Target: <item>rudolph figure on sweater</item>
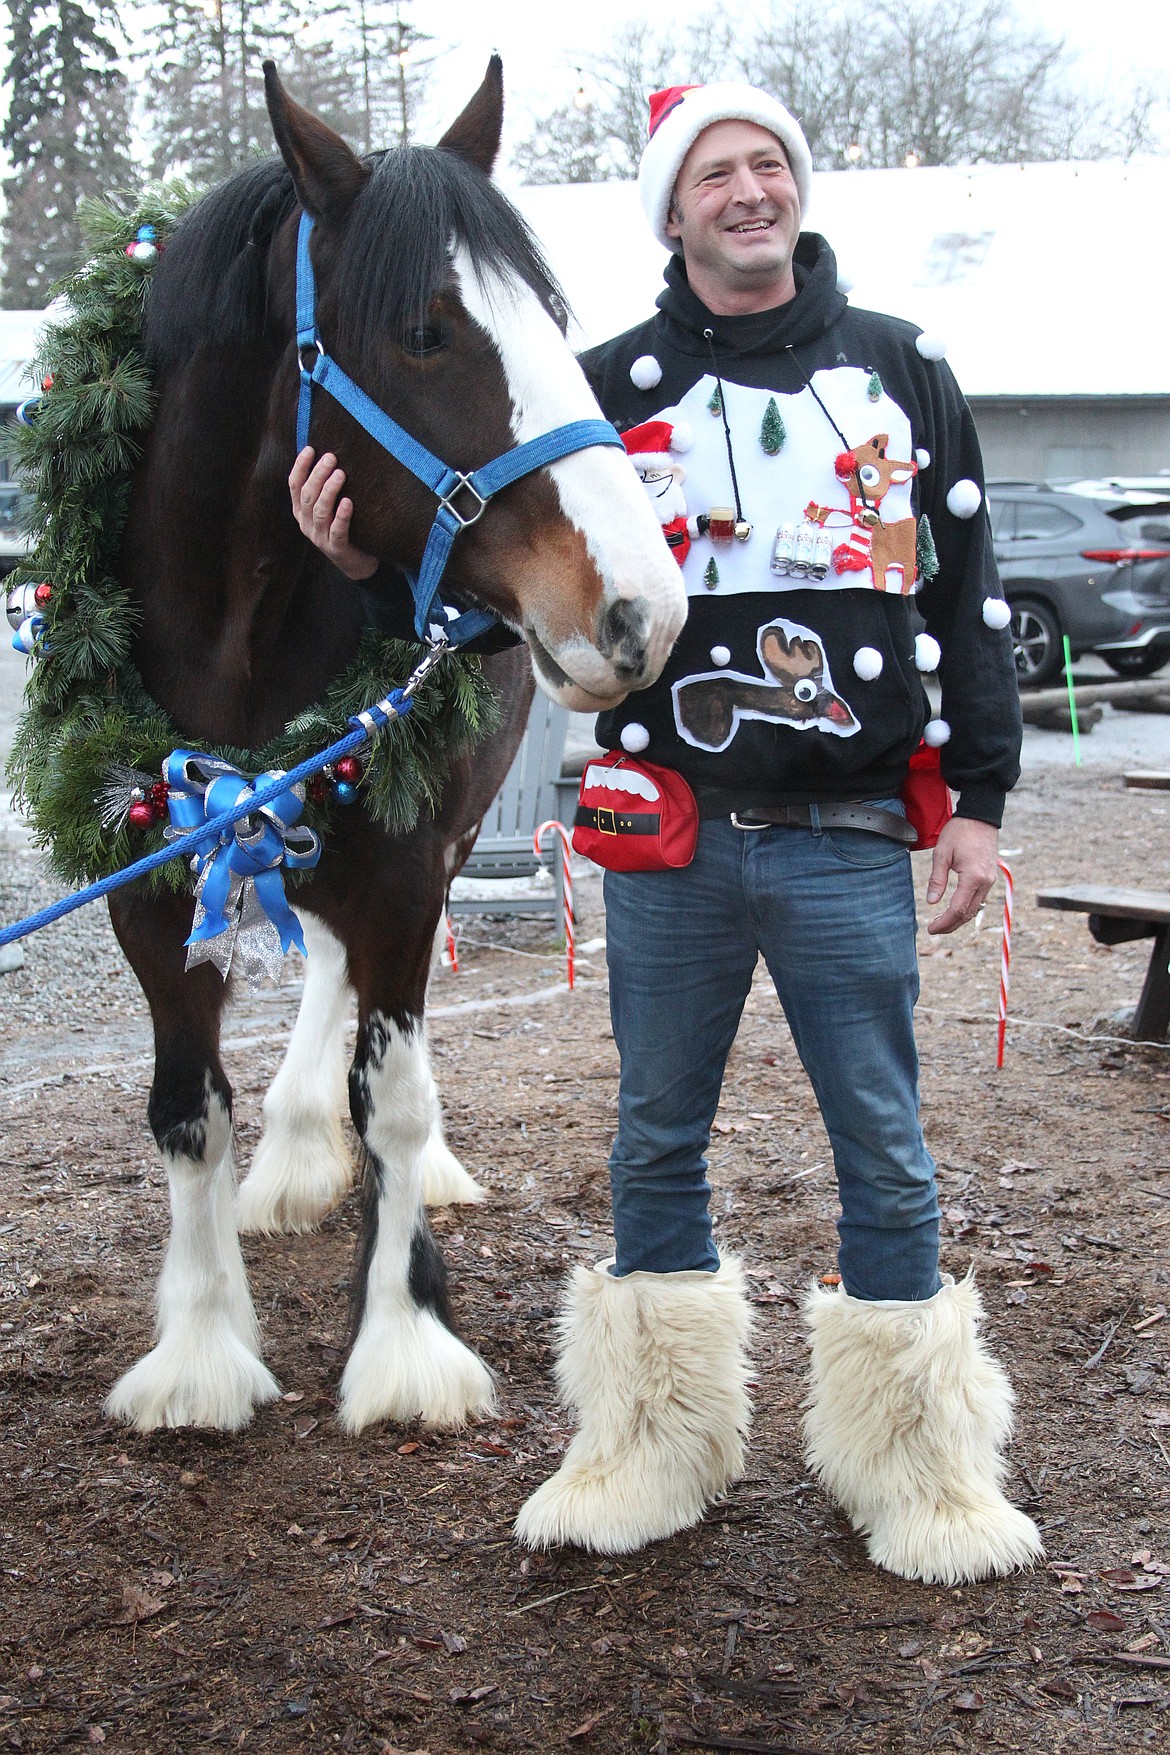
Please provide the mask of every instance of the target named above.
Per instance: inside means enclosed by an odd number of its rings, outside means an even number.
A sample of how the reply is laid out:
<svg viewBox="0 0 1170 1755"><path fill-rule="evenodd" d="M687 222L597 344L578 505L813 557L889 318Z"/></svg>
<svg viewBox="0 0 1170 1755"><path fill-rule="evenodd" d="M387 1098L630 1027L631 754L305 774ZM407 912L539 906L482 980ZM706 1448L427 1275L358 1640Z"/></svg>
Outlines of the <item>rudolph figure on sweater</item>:
<svg viewBox="0 0 1170 1755"><path fill-rule="evenodd" d="M914 479L918 466L915 460L902 461L887 458L888 434L876 434L865 443L837 455L834 472L849 489L849 510L809 503L804 515L809 522L828 527L829 518L849 518L850 534L833 550L832 563L838 573L871 571L874 585L880 591L913 592L916 569L916 521L912 517L888 525L881 521L880 504L890 486Z"/></svg>
<svg viewBox="0 0 1170 1755"><path fill-rule="evenodd" d="M779 619L760 629L756 647L766 677L762 680L727 671L682 679L673 686L675 720L680 736L695 747L719 752L733 740L741 718L769 720L798 729L814 729L849 737L861 728L849 705L834 690L822 644L813 630Z"/></svg>

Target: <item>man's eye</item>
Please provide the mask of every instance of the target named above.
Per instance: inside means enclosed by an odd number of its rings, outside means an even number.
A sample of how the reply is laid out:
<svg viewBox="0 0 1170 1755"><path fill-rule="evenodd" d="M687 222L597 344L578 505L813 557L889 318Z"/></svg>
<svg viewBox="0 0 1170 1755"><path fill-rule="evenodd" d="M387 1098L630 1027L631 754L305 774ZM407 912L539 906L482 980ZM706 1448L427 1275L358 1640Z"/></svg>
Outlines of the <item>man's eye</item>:
<svg viewBox="0 0 1170 1755"><path fill-rule="evenodd" d="M444 344L442 332L435 326L428 324L415 324L406 331L404 342L407 351L419 355L429 354L441 349Z"/></svg>

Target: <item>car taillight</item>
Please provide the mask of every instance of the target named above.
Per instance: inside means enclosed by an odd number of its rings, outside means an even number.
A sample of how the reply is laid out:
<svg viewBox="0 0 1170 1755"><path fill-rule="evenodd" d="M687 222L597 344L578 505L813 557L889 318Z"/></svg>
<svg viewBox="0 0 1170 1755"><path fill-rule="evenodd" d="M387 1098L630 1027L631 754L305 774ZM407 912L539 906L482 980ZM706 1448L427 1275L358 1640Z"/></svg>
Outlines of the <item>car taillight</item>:
<svg viewBox="0 0 1170 1755"><path fill-rule="evenodd" d="M1145 561L1170 559L1170 548L1125 548L1123 549L1102 549L1082 551L1082 558L1108 564L1124 564Z"/></svg>

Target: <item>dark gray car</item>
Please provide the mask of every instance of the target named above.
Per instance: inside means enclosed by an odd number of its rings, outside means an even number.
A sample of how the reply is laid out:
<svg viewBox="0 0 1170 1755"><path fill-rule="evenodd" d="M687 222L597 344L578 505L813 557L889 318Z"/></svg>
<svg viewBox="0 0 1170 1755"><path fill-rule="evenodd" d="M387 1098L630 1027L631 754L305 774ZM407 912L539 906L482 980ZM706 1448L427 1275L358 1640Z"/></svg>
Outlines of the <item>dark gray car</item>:
<svg viewBox="0 0 1170 1755"><path fill-rule="evenodd" d="M987 492L996 557L1006 597L1012 608L1012 628L1020 686L1044 686L1061 674L1065 634L1074 659L1087 652L1098 652L1120 676L1150 676L1170 659L1170 492L1163 501L1153 495L1127 496L1102 485L1100 494L1063 490L1045 484L992 481Z"/></svg>

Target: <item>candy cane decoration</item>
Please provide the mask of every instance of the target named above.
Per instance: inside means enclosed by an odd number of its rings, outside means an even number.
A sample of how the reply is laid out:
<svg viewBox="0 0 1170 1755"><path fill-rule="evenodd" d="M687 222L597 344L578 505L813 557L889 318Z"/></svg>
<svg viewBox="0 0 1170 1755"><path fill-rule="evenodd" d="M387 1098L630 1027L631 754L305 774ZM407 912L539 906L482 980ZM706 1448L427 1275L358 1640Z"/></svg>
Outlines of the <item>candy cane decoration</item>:
<svg viewBox="0 0 1170 1755"><path fill-rule="evenodd" d="M998 1017L997 1070L1003 1067L1009 984L1014 888L1011 870L1002 860L997 860L998 869L1004 875L1005 895L1002 936L1001 970Z"/></svg>
<svg viewBox="0 0 1170 1755"><path fill-rule="evenodd" d="M574 919L571 868L571 845L569 835L563 824L553 818L544 822L535 830L533 839L534 851L539 855L541 851L541 844L546 831L553 830L560 838L562 861L562 881L564 908L564 926L566 945L567 977L568 987L573 990L575 983L574 936Z"/></svg>
<svg viewBox="0 0 1170 1755"><path fill-rule="evenodd" d="M456 974L460 971L455 940L451 918L449 912L445 914L446 947L447 959L452 972Z"/></svg>

